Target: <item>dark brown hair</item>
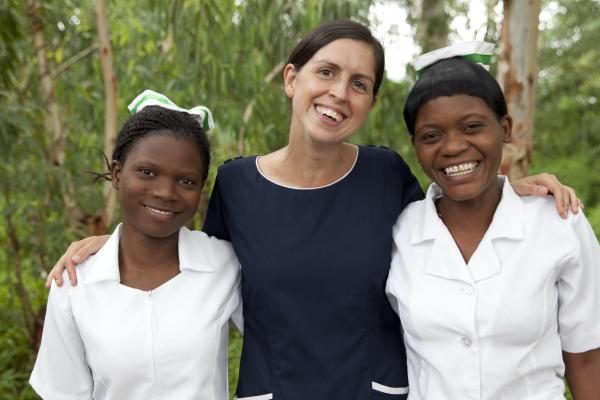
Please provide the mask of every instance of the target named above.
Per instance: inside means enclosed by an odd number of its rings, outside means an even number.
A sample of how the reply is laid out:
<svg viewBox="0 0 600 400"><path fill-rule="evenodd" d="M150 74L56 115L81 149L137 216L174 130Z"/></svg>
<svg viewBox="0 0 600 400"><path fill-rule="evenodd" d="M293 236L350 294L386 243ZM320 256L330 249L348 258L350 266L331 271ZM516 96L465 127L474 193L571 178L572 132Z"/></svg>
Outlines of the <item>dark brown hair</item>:
<svg viewBox="0 0 600 400"><path fill-rule="evenodd" d="M360 23L348 20L340 20L322 24L314 30L306 35L296 46L289 57L287 63L291 64L298 69L302 68L313 56L317 52L325 46L338 39L352 39L361 41L371 46L375 59L375 79L373 91L373 96L376 96L383 79L385 63L384 51L382 45L372 34L368 27Z"/></svg>

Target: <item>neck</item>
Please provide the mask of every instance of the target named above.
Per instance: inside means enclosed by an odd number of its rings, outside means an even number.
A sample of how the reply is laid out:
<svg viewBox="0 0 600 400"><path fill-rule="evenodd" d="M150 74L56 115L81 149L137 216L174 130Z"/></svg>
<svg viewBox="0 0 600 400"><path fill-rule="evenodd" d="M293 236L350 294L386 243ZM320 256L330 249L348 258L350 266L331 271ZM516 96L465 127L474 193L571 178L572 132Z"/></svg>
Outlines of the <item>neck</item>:
<svg viewBox="0 0 600 400"><path fill-rule="evenodd" d="M262 172L271 179L279 183L290 186L307 188L323 186L332 183L341 178L351 169L355 161L357 153L356 147L345 142L327 143L315 143L314 141L302 140L291 135L287 146L258 160Z"/></svg>
<svg viewBox="0 0 600 400"><path fill-rule="evenodd" d="M178 249L178 232L166 238L153 238L146 236L124 222L121 229L121 236L119 244L119 268L122 275L136 271L143 273L150 273L166 269L172 269L179 266Z"/></svg>
<svg viewBox="0 0 600 400"><path fill-rule="evenodd" d="M488 229L492 221L501 197L501 188L497 185L494 189L487 192L475 199L463 201L456 201L446 196L441 197L436 203L438 213L458 246L465 261L468 262Z"/></svg>

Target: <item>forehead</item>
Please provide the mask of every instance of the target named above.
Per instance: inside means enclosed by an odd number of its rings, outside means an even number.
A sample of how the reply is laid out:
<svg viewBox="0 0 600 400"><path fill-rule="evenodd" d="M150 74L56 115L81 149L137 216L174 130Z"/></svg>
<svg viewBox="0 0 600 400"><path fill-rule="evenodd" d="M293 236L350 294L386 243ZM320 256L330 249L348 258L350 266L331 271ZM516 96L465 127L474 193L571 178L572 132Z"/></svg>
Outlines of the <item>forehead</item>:
<svg viewBox="0 0 600 400"><path fill-rule="evenodd" d="M160 131L152 131L134 141L125 161L125 163L131 163L143 161L151 161L155 164L163 165L166 167L190 167L195 169L202 166L202 157L197 144L193 138L179 134L169 130L162 130Z"/></svg>
<svg viewBox="0 0 600 400"><path fill-rule="evenodd" d="M375 79L375 57L373 48L368 44L362 41L346 38L342 38L334 41L328 44L317 51L309 61L311 63L327 62L336 64L340 67L348 70L355 74L365 75Z"/></svg>
<svg viewBox="0 0 600 400"><path fill-rule="evenodd" d="M468 115L475 114L491 118L496 117L494 113L483 99L479 97L462 94L450 96L442 96L429 100L420 107L417 114L416 125L425 124L437 119L444 118L455 118L459 119Z"/></svg>

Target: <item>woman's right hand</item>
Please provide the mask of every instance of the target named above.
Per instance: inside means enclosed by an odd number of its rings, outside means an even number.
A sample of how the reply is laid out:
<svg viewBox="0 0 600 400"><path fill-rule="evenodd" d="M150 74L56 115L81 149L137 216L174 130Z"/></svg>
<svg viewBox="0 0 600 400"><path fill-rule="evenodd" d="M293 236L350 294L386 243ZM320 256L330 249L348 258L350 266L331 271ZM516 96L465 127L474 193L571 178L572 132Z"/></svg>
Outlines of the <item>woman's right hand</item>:
<svg viewBox="0 0 600 400"><path fill-rule="evenodd" d="M74 286L77 284L77 279L75 270L76 266L84 261L90 256L94 254L107 242L109 235L105 235L103 236L93 236L71 243L67 250L56 263L48 275L46 282L46 287L50 288L53 278L56 282L57 286L61 287L63 283L62 274L66 268L71 285Z"/></svg>

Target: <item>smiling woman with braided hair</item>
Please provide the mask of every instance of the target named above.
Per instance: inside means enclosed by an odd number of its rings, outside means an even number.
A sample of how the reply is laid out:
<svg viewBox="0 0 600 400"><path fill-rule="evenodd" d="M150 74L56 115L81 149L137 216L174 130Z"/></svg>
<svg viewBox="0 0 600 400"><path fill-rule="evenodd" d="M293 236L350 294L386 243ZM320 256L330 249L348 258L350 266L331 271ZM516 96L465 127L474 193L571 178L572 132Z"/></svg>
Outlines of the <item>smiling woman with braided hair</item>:
<svg viewBox="0 0 600 400"><path fill-rule="evenodd" d="M195 213L210 164L210 147L205 133L195 114L152 105L137 107L120 132L106 176L118 191L123 220L103 248L78 268L79 286L53 286L50 292L41 346L29 383L43 399L113 399L146 400L165 392L170 399L225 399L227 395L227 348L228 320L239 304L239 264L230 243L184 228ZM162 95L154 93L150 97L163 99Z"/></svg>

